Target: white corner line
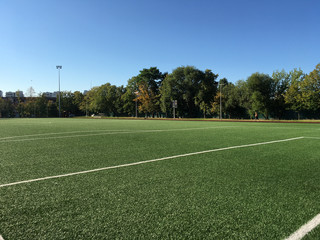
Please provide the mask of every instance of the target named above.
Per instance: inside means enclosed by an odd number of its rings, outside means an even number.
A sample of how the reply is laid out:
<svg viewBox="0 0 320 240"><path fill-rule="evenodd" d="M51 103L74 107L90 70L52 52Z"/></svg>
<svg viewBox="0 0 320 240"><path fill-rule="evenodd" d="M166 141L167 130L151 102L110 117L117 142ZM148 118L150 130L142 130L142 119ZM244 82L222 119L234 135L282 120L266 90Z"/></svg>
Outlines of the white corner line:
<svg viewBox="0 0 320 240"><path fill-rule="evenodd" d="M320 225L320 214L318 214L311 220L307 223L301 227L295 232L287 238L284 240L299 240L301 239L311 231L319 225Z"/></svg>
<svg viewBox="0 0 320 240"><path fill-rule="evenodd" d="M4 240L4 239L0 234L0 240Z"/></svg>
<svg viewBox="0 0 320 240"><path fill-rule="evenodd" d="M256 146L270 144L290 141L295 140L303 139L305 137L297 137L295 138L291 138L279 140L265 142L250 144L234 146L216 149L207 150L203 151L184 154L160 158L149 160L142 161L125 164L118 165L100 168L82 171L64 174L54 176L50 176L39 178L9 183L0 185L0 188L15 185L34 182L46 180L51 179L59 178L76 175L84 174L94 172L102 171L112 169L132 166L144 164L154 162L160 161L177 158L195 155L207 153L227 150L241 148Z"/></svg>

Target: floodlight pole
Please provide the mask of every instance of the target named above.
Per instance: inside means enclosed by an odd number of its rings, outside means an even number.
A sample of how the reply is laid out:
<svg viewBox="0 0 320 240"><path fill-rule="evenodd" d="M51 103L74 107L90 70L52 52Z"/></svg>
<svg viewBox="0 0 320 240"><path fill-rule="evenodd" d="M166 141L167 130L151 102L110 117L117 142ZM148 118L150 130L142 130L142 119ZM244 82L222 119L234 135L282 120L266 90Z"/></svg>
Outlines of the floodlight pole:
<svg viewBox="0 0 320 240"><path fill-rule="evenodd" d="M222 100L221 93L222 95L221 89L221 85L224 85L220 83L219 82L220 92L220 121L222 118Z"/></svg>
<svg viewBox="0 0 320 240"><path fill-rule="evenodd" d="M59 92L59 119L61 116L61 99L60 95L61 97L60 86L60 69L62 69L62 66L61 65L57 65L56 67L58 70L58 78L59 90L58 94Z"/></svg>

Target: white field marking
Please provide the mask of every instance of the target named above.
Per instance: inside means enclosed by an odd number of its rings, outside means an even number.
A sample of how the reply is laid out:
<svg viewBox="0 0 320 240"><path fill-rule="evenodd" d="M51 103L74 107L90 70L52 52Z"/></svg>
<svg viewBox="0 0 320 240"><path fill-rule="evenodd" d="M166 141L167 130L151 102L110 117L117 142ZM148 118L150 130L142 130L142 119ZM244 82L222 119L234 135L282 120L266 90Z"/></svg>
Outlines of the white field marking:
<svg viewBox="0 0 320 240"><path fill-rule="evenodd" d="M57 139L65 138L82 137L92 136L107 135L123 134L142 133L165 132L178 131L199 130L211 129L218 128L229 128L238 127L236 126L220 126L218 127L195 128L177 129L173 129L153 130L148 130L128 131L123 131L119 130L118 132L114 131L115 132L108 132L85 134L78 135L58 136L48 137L36 138L16 139L0 138L0 143L9 142L33 141L36 140ZM20 137L31 136L29 135L26 135L22 136L16 136L16 138ZM53 134L65 134L63 133L50 133ZM47 135L45 134L41 134L41 136L43 135ZM72 133L76 133L78 132L74 132ZM104 130L107 131L109 130Z"/></svg>
<svg viewBox="0 0 320 240"><path fill-rule="evenodd" d="M102 129L100 130L95 130L77 131L62 132L50 133L44 133L28 135L24 135L12 136L0 138L0 141L3 140L11 139L16 138L20 138L38 136L57 135L67 134L80 133L101 132L129 132L127 131L133 132L137 132L137 131L123 130L110 130ZM215 127L196 128L179 129L175 129L159 130L152 130L155 131L167 131L186 130L195 130L200 129L198 130L204 129L217 128L221 128L238 127L236 126L217 126ZM139 131L152 131L150 130L138 130L139 133Z"/></svg>
<svg viewBox="0 0 320 240"><path fill-rule="evenodd" d="M64 174L39 178L10 183L0 185L0 188L15 185L33 182L41 181L51 179L59 178L76 175L84 174L88 173L95 172L112 169L132 166L144 164L154 162L160 161L177 158L196 155L201 154L221 151L240 148L250 147L269 144L284 142L302 139L305 137L295 137L297 138L292 138L265 142L250 144L234 146L216 149L202 151L172 156L155 159L136 162L132 163L124 164L113 166L106 167L89 170L82 171Z"/></svg>
<svg viewBox="0 0 320 240"><path fill-rule="evenodd" d="M303 138L312 139L320 139L320 137L305 137Z"/></svg>
<svg viewBox="0 0 320 240"><path fill-rule="evenodd" d="M0 138L0 141L3 140L18 138L31 137L41 136L54 135L70 134L77 133L100 132L112 132L119 131L117 132L125 131L127 130L88 130L86 131L73 131L65 132L47 133L34 134L28 135L24 135L12 136Z"/></svg>
<svg viewBox="0 0 320 240"><path fill-rule="evenodd" d="M284 240L299 240L301 239L311 231L319 225L320 225L320 214L318 214L311 220L307 223L301 227L295 232L287 238Z"/></svg>
<svg viewBox="0 0 320 240"><path fill-rule="evenodd" d="M70 134L77 133L84 133L101 132L99 133L106 132L111 132L112 134L116 132L125 133L131 132L150 131L169 131L188 130L198 130L205 129L224 128L230 128L235 127L240 128L243 126L217 126L213 127L197 128L178 129L158 130L141 130L137 131L123 130L108 130L104 129L98 130L75 131L64 132L46 133L34 134L28 135L24 135L12 136L0 138L0 143L4 140L9 140L18 138L33 137L41 136L56 135ZM267 127L270 128L274 128L279 129L277 128L290 129L312 129L310 128L304 128L284 127ZM266 128L263 126L251 126L249 127L262 128ZM320 130L320 129L316 129L319 130ZM110 133L105 133L108 134ZM41 140L43 139L42 137Z"/></svg>
<svg viewBox="0 0 320 240"><path fill-rule="evenodd" d="M4 239L0 234L0 240L4 240Z"/></svg>

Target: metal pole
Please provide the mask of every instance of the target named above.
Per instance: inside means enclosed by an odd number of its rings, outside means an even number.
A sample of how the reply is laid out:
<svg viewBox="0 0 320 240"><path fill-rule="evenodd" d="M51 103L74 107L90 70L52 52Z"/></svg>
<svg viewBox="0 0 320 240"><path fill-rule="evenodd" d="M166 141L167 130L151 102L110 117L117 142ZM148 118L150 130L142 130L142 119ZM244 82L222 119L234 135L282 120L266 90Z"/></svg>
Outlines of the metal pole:
<svg viewBox="0 0 320 240"><path fill-rule="evenodd" d="M58 81L59 87L59 93L58 91L59 95L59 119L61 116L61 99L60 95L61 97L60 86L60 69L63 67L61 65L57 65L56 67L58 70L58 79L59 83Z"/></svg>
<svg viewBox="0 0 320 240"><path fill-rule="evenodd" d="M60 84L60 68L58 69L59 71L59 119L61 116L61 99Z"/></svg>
<svg viewBox="0 0 320 240"><path fill-rule="evenodd" d="M220 119L222 119L222 103L221 98L222 100L221 95L221 84L219 84L220 86Z"/></svg>

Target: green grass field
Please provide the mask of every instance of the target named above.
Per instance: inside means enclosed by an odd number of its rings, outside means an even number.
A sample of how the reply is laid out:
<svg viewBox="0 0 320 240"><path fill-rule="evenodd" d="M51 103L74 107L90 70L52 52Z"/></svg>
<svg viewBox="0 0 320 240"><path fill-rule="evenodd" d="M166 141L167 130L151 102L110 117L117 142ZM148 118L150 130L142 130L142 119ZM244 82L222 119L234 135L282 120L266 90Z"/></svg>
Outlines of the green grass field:
<svg viewBox="0 0 320 240"><path fill-rule="evenodd" d="M29 239L199 239L284 239L320 213L320 124L276 123L248 123L192 121L168 121L85 119L0 119L0 233L4 240ZM320 239L319 225L302 239ZM120 165L121 167L92 172L83 171ZM49 176L57 177L28 182L20 182ZM157 159L157 161L136 164L132 163ZM69 173L80 173L72 176L60 176ZM219 151L200 152L219 148ZM168 158L189 153L195 154Z"/></svg>

